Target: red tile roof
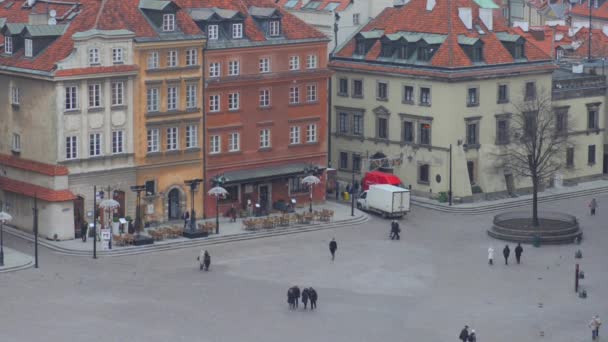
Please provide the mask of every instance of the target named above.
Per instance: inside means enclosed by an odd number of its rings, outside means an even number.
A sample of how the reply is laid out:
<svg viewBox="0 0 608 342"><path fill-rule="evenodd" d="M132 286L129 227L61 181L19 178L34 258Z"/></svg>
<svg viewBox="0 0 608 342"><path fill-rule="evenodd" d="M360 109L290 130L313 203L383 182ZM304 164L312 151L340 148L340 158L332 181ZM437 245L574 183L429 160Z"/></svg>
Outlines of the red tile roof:
<svg viewBox="0 0 608 342"><path fill-rule="evenodd" d="M525 32L519 28L515 29L518 33L525 37L528 43L541 50L545 54L555 55L553 51L559 47L568 47L563 56L572 57L584 58L588 56L588 41L589 29L584 27L575 32L571 27L562 25L555 26L546 26L530 27L529 31ZM592 29L592 57L596 58L608 56L608 38L601 29Z"/></svg>
<svg viewBox="0 0 608 342"><path fill-rule="evenodd" d="M19 169L33 172L45 175L52 176L64 176L69 174L68 168L64 166L48 164L4 154L0 154L0 166L3 165Z"/></svg>
<svg viewBox="0 0 608 342"><path fill-rule="evenodd" d="M4 177L0 177L0 188L6 191L20 194L29 197L33 197L35 196L40 199L49 202L62 202L74 200L77 197L69 190L54 190L28 183Z"/></svg>
<svg viewBox="0 0 608 342"><path fill-rule="evenodd" d="M327 10L326 8L330 3L334 3L339 5L333 10L336 12L344 11L349 5L354 2L351 0L313 0L321 3L316 9L304 9L305 10L318 11ZM278 5L288 10L298 10L303 9L303 5L305 3L301 0L298 1L295 7L289 8L284 7L289 0L279 0Z"/></svg>
<svg viewBox="0 0 608 342"><path fill-rule="evenodd" d="M571 14L579 16L588 17L589 13L588 1L583 0L581 4L575 4L570 11ZM603 2L598 8L592 7L592 18L597 18L601 19L608 20L608 2ZM594 4L594 2L591 3Z"/></svg>
<svg viewBox="0 0 608 342"><path fill-rule="evenodd" d="M114 66L98 67L76 68L72 69L58 70L55 72L55 76L59 77L72 76L87 75L96 74L117 73L133 71L137 71L138 67L135 65L118 65Z"/></svg>

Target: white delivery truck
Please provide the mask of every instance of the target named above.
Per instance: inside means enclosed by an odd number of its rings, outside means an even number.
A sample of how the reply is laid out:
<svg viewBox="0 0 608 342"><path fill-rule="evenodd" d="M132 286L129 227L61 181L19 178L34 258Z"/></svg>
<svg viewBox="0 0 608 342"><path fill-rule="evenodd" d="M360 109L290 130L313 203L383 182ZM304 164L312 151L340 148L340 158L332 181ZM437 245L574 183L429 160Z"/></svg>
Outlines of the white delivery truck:
<svg viewBox="0 0 608 342"><path fill-rule="evenodd" d="M387 184L379 184L375 185L371 185L369 189L363 192L357 200L357 205L358 209L366 211L375 212L381 215L385 218L390 217L401 217L407 214L410 209L410 191L407 189Z"/></svg>

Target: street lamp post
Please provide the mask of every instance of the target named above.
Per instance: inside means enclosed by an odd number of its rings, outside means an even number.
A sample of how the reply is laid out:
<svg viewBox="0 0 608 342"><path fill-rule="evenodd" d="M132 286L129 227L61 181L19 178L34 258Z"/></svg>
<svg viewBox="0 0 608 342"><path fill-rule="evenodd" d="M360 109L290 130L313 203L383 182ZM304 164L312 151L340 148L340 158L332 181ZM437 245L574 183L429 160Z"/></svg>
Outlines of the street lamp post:
<svg viewBox="0 0 608 342"><path fill-rule="evenodd" d="M3 226L6 221L8 221L12 220L12 216L9 214L5 212L0 212L0 266L4 266L4 262L3 243Z"/></svg>
<svg viewBox="0 0 608 342"><path fill-rule="evenodd" d="M132 191L136 192L137 196L136 201L137 205L136 210L136 215L135 226L136 234L138 238L140 237L141 223L141 212L140 214L141 206L141 192L146 190L145 189L145 185L137 185L129 187Z"/></svg>
<svg viewBox="0 0 608 342"><path fill-rule="evenodd" d="M309 212L312 213L313 192L313 188L314 184L316 184L320 183L320 179L318 177L314 176L319 173L319 168L318 166L313 164L314 163L309 163L304 169L304 173L310 175L302 179L302 183L308 185L310 189L309 194L309 201L310 199L309 206Z"/></svg>
<svg viewBox="0 0 608 342"><path fill-rule="evenodd" d="M226 180L225 176L221 175L216 175L213 179L215 186L209 190L208 194L216 197L216 235L219 235L219 197L228 194L228 191L224 188L222 186Z"/></svg>
<svg viewBox="0 0 608 342"><path fill-rule="evenodd" d="M33 229L34 235L34 241L35 241L34 245L35 263L34 267L38 269L38 215L37 198L37 194L35 194L34 197L34 209L33 207L34 221Z"/></svg>
<svg viewBox="0 0 608 342"><path fill-rule="evenodd" d="M351 193L351 216L354 216L355 200L355 189L354 191L355 185L355 164L353 161L352 170L352 174Z"/></svg>
<svg viewBox="0 0 608 342"><path fill-rule="evenodd" d="M93 207L93 258L95 259L97 258L96 251L96 245L97 235L96 231L97 225L97 207L96 198L97 196L96 185L94 185Z"/></svg>
<svg viewBox="0 0 608 342"><path fill-rule="evenodd" d="M190 227L191 231L195 231L196 218L196 214L194 208L194 193L199 183L203 182L203 180L201 179L190 179L192 180L187 180L183 182L190 187L191 193L191 204Z"/></svg>
<svg viewBox="0 0 608 342"><path fill-rule="evenodd" d="M449 190L448 192L449 206L452 206L453 201L452 186L452 144L450 144L449 149Z"/></svg>

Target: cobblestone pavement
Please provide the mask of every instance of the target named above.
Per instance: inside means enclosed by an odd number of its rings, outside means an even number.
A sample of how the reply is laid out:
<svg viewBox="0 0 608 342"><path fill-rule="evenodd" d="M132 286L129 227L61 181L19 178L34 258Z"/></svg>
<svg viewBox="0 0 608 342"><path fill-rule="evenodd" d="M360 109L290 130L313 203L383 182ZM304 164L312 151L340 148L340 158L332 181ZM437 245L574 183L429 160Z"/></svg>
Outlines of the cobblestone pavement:
<svg viewBox="0 0 608 342"><path fill-rule="evenodd" d="M43 248L40 252L40 268L0 274L0 341L266 341L349 341L456 341L460 329L465 323L477 330L478 340L495 342L530 341L574 342L591 340L587 323L594 313L608 321L607 228L608 196L601 196L599 216L588 216L587 198L544 204L540 207L578 215L585 234L582 245L524 247L523 264L505 266L501 259L502 243L485 235L492 215L468 216L442 213L416 208L401 224L403 232L401 241L388 240L389 222L376 217L364 225L211 246L212 265L210 272L199 272L195 258L199 253L195 248L123 257L107 257L96 260L58 255ZM318 310L314 311L290 311L286 302L286 289L294 284L315 287L319 294ZM580 247L584 257L579 262L587 277L580 283L588 290L589 298L581 299L574 294L574 253ZM6 244L22 252L31 252L31 244L10 237ZM339 242L336 260L331 263L327 244L333 236ZM487 247L494 245L497 258L494 266L487 265Z"/></svg>

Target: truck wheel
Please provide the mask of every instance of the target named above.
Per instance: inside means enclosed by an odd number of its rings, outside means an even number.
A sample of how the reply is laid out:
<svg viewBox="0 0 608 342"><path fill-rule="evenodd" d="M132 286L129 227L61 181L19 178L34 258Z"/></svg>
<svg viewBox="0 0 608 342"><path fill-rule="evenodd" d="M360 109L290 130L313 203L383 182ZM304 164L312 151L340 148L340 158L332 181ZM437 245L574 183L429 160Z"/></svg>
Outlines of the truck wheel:
<svg viewBox="0 0 608 342"><path fill-rule="evenodd" d="M362 207L360 203L357 203L357 209L362 210Z"/></svg>

